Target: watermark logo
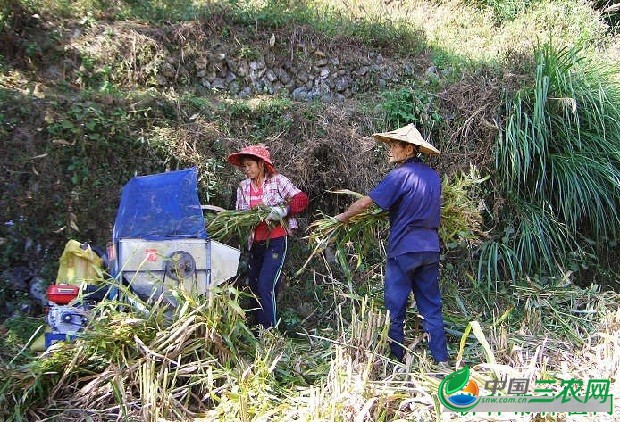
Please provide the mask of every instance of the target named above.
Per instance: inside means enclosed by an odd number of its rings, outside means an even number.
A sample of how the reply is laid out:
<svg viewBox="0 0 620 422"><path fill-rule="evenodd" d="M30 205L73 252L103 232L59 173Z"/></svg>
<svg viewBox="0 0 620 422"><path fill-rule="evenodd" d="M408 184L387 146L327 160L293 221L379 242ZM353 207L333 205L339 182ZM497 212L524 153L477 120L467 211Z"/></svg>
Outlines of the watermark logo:
<svg viewBox="0 0 620 422"><path fill-rule="evenodd" d="M478 385L475 381L470 379L470 374L469 367L465 367L449 375L443 379L439 386L440 398L445 406L452 410L459 411L465 411L475 406L479 397L479 389Z"/></svg>
<svg viewBox="0 0 620 422"><path fill-rule="evenodd" d="M490 394L481 394L479 383L470 378L470 368L466 366L448 375L442 380L438 389L439 399L447 410L462 413L558 413L580 414L597 413L604 413L613 414L613 396L610 392L610 379L591 379L586 382L576 379L563 380L555 379L534 380L534 388L530 389L530 378L507 378L487 380L484 384L484 389Z"/></svg>

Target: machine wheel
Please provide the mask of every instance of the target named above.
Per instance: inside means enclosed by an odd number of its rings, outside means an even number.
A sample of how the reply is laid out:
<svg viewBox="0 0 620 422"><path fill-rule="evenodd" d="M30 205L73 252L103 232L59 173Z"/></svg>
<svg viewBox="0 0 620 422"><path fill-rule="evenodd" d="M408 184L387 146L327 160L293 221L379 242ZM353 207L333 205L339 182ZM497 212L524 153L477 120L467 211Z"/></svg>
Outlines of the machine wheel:
<svg viewBox="0 0 620 422"><path fill-rule="evenodd" d="M165 276L177 281L192 278L196 272L196 264L195 260L191 254L185 251L174 251L166 258L165 265Z"/></svg>

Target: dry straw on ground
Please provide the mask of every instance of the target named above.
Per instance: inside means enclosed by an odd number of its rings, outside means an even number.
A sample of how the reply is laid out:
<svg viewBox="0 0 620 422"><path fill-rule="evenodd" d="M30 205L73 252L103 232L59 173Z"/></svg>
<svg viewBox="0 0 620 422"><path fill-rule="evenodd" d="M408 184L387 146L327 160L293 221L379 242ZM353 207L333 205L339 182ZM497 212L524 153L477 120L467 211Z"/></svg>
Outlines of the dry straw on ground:
<svg viewBox="0 0 620 422"><path fill-rule="evenodd" d="M38 419L60 412L58 417L66 421L123 419L158 420L212 420L224 418L238 420L375 420L416 419L469 420L444 410L435 398L440 379L425 347L409 327L406 331L406 362L399 366L387 357L387 315L381 310L383 306L369 298L334 292L341 302L336 308L337 329L315 329L296 338L287 337L276 330L257 331L255 336L243 325L244 315L238 304L239 292L232 287L223 286L213 290L208 298L196 300L179 291L179 307L171 317L155 306L142 311L127 309L120 313L114 304L105 305L83 338L74 343L58 344L27 367L3 368L3 399L23 403L43 388L48 392L29 408L29 418ZM450 369L440 371L444 375L465 364L471 368L471 375L486 396L485 382L498 376L538 379L610 379L610 394L617 394L620 363L620 311L618 294L573 286L568 273L566 278L546 287L532 282L527 286L515 287L513 304L495 303L497 314L486 319L483 314L457 325L448 317L449 332L459 334L456 340L451 336L450 346L455 358ZM516 415L516 421L539 420L537 415ZM614 421L613 415L597 415L597 420ZM470 311L479 306L474 298L468 302Z"/></svg>

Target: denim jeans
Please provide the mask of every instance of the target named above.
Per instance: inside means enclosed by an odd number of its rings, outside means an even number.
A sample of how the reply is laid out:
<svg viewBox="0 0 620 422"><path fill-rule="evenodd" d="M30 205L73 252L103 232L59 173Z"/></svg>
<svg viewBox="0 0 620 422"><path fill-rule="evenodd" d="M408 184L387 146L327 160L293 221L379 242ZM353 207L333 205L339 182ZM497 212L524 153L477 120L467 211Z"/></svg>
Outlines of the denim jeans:
<svg viewBox="0 0 620 422"><path fill-rule="evenodd" d="M276 326L276 310L275 293L279 281L287 250L287 237L283 236L265 241L254 242L250 250L249 265L249 286L251 290L256 296L258 301L254 300L252 305L256 323L262 325L266 328Z"/></svg>
<svg viewBox="0 0 620 422"><path fill-rule="evenodd" d="M399 360L403 360L405 351L402 345L404 341L404 324L409 294L413 291L418 311L424 319L423 328L430 338L429 345L431 354L436 361L446 361L448 357L447 344L442 313L441 297L438 280L439 276L439 252L416 252L403 254L387 259L384 293L386 307L390 313L390 321L389 336L392 341L390 347L392 354Z"/></svg>

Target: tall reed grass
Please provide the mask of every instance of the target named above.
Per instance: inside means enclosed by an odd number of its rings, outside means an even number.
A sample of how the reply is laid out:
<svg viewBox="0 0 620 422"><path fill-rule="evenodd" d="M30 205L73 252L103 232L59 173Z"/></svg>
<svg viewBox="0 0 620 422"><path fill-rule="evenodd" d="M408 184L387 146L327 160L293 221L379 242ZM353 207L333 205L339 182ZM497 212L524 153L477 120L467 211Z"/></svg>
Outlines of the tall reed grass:
<svg viewBox="0 0 620 422"><path fill-rule="evenodd" d="M617 212L620 196L620 83L617 78L618 67L593 61L580 48L560 48L546 43L537 48L533 84L516 92L507 103L507 115L505 128L498 141L495 153L495 163L500 189L507 202L505 213L516 216L514 222L504 222L513 229L500 240L501 246L484 245L479 268L479 276L485 276L489 283L506 276L505 271L494 269L501 257L498 251L503 250L503 268L509 270L511 277L539 271L549 274L555 274L571 267L576 257L583 260L588 243L592 243L592 251L599 254L610 254L610 239L616 238L620 225L620 218Z"/></svg>

